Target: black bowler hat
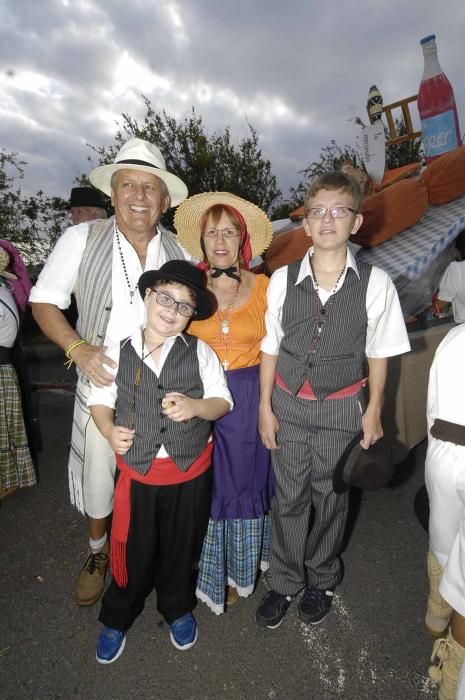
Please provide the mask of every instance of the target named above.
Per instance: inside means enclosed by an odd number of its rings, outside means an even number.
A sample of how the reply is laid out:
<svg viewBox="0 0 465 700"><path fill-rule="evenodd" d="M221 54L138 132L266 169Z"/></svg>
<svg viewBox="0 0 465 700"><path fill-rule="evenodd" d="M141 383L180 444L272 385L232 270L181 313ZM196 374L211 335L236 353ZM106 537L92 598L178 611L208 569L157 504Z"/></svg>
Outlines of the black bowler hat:
<svg viewBox="0 0 465 700"><path fill-rule="evenodd" d="M96 207L105 209L106 207L105 203L101 194L96 188L82 186L72 188L70 198L69 207Z"/></svg>
<svg viewBox="0 0 465 700"><path fill-rule="evenodd" d="M333 487L335 492L339 494L344 492L352 486L366 490L375 490L386 486L392 478L395 470L394 455L392 445L385 437L379 439L366 450L361 447L360 442L363 438L363 432L360 432L347 446L337 464L333 476Z"/></svg>
<svg viewBox="0 0 465 700"><path fill-rule="evenodd" d="M189 262L184 260L173 260L167 262L157 270L151 270L143 273L138 282L139 291L144 300L147 288L152 287L155 282L161 280L172 281L186 286L194 291L196 295L196 309L195 320L205 320L214 314L217 308L217 302L216 298L207 288L207 278L205 272Z"/></svg>

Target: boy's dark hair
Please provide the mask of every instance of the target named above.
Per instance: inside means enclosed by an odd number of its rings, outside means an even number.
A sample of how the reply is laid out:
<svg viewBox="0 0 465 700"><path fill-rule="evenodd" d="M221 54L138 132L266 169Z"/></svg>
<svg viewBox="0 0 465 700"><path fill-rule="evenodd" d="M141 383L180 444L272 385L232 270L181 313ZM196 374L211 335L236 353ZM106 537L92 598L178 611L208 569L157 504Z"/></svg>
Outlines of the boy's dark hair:
<svg viewBox="0 0 465 700"><path fill-rule="evenodd" d="M461 259L465 261L465 229L463 229L458 235L456 239L455 240L455 246L458 251L459 251Z"/></svg>
<svg viewBox="0 0 465 700"><path fill-rule="evenodd" d="M309 202L321 189L332 191L337 190L341 190L350 194L353 200L354 208L359 212L363 197L359 184L352 176L340 171L331 171L318 176L311 184L305 197L304 206L305 215L307 215L309 207Z"/></svg>
<svg viewBox="0 0 465 700"><path fill-rule="evenodd" d="M182 283L171 280L164 280L160 279L156 280L150 288L154 290L158 289L161 285L168 285L180 287L183 287L187 289L190 297L194 304L197 302L197 296L196 291L186 285L182 284Z"/></svg>

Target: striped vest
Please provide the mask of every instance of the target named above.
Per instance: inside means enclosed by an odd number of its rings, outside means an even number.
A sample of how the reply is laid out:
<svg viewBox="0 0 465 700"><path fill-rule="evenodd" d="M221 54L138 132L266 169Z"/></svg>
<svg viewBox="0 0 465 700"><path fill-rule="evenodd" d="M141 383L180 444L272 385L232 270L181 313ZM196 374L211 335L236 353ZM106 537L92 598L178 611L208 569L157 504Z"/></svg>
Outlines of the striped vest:
<svg viewBox="0 0 465 700"><path fill-rule="evenodd" d="M93 345L99 346L103 345L112 307L112 272L114 225L114 216L107 220L100 220L90 223L86 245L81 261L74 291L78 310L78 318L76 329L80 336ZM160 247L164 250L166 259L185 259L184 253L176 241L176 236L167 230L159 224L157 228L161 237ZM78 375L83 375L78 369Z"/></svg>
<svg viewBox="0 0 465 700"><path fill-rule="evenodd" d="M124 457L125 463L141 474L146 474L153 459L162 445L180 470L185 472L205 448L211 433L211 422L195 417L187 422L175 422L163 414L161 406L162 400L166 393L174 391L198 399L203 397L204 389L200 374L197 353L197 338L186 334L187 345L181 337L177 338L158 376L143 362L141 383L138 387L134 386L135 375L142 362L129 341L121 341L120 361L116 377L118 392L115 423L127 427L131 425L131 416L135 394L135 424L136 436L133 444Z"/></svg>
<svg viewBox="0 0 465 700"><path fill-rule="evenodd" d="M367 263L357 263L360 280L355 271L349 267L342 287L337 291L332 300L323 307L309 275L296 286L301 263L298 261L288 266L287 289L282 312L282 327L284 332L277 364L277 372L291 392L295 395L306 379L320 401L330 394L354 383L364 377L367 320L366 305L366 295L371 268ZM321 308L324 320L318 341L313 345L312 340L318 335L317 326Z"/></svg>

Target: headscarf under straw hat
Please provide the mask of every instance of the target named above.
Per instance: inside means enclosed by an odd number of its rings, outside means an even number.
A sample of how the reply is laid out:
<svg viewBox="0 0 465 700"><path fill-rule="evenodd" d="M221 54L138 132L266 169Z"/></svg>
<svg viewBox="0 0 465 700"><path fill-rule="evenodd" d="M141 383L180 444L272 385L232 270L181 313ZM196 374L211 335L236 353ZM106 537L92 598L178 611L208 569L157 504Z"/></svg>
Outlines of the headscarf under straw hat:
<svg viewBox="0 0 465 700"><path fill-rule="evenodd" d="M231 209L241 224L241 251L247 267L250 259L259 255L270 245L272 238L272 225L265 212L257 206L242 198L227 192L209 192L192 196L180 204L175 213L174 222L179 243L194 257L201 259L203 255L201 244L201 230L207 213L214 205L224 205L226 210ZM250 253L246 250L250 240ZM244 233L242 229L242 222L244 222Z"/></svg>

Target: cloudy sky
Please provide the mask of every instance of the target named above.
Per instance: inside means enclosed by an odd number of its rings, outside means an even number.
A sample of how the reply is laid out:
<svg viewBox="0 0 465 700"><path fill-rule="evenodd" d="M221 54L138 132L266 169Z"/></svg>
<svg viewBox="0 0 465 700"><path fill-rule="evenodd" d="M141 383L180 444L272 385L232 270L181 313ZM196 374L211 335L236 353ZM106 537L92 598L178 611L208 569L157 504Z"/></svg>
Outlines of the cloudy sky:
<svg viewBox="0 0 465 700"><path fill-rule="evenodd" d="M360 129L348 120L355 115L366 117L365 107L369 85L377 83L387 104L417 92L424 64L419 39L436 32L440 64L454 87L462 134L465 130L465 97L463 32L465 24L464 0L271 0L19 0L0 0L0 148L19 153L28 164L23 188L30 193L42 188L47 193L68 196L74 176L89 169L87 144L110 145L122 112L142 120L145 113L141 93L150 98L154 107L182 119L194 105L211 133L228 125L237 140L247 134L247 119L258 129L263 154L271 160L283 193L300 179L298 172L319 156L320 149L334 139L341 145L354 143Z"/></svg>

